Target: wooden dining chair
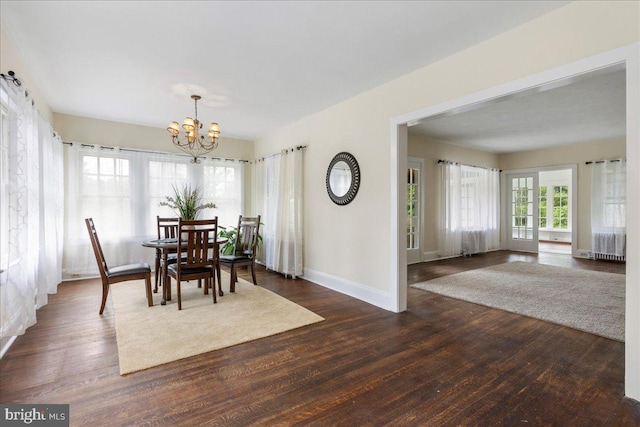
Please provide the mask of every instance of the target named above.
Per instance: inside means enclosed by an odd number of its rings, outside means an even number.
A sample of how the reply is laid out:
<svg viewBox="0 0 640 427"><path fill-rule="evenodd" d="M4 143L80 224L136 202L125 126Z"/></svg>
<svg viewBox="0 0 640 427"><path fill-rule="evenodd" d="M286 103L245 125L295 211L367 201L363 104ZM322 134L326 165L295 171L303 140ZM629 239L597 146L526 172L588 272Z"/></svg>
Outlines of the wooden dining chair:
<svg viewBox="0 0 640 427"><path fill-rule="evenodd" d="M167 268L169 278L175 279L177 283L177 289L178 309L181 310L181 282L205 279L204 294L208 294L208 289L212 287L213 303L217 303L215 283L215 263L209 252L214 249L215 242L217 235L217 216L213 219L201 220L179 220L178 233L178 247L183 249L183 258Z"/></svg>
<svg viewBox="0 0 640 427"><path fill-rule="evenodd" d="M230 269L230 291L235 293L235 284L237 281L237 267L242 266L250 266L254 285L257 285L255 270L255 259L260 223L260 214L256 217L247 217L240 215L236 232L236 236L234 252L232 255L220 255L219 260L220 264Z"/></svg>
<svg viewBox="0 0 640 427"><path fill-rule="evenodd" d="M178 227L179 218L163 217L157 216L157 236L158 240L163 239L177 239ZM156 249L155 272L155 283L154 292L158 292L158 282L162 284L162 280L165 276L165 270L166 266L162 265L162 249ZM172 251L173 253L169 254L167 258L167 264L172 264L178 261L176 251Z"/></svg>
<svg viewBox="0 0 640 427"><path fill-rule="evenodd" d="M153 301L151 289L151 270L149 265L145 263L130 264L109 268L104 256L96 230L92 218L86 218L85 221L99 269L102 281L102 301L99 314L103 314L109 290L111 284L127 281L145 279L146 294L149 307L153 306Z"/></svg>

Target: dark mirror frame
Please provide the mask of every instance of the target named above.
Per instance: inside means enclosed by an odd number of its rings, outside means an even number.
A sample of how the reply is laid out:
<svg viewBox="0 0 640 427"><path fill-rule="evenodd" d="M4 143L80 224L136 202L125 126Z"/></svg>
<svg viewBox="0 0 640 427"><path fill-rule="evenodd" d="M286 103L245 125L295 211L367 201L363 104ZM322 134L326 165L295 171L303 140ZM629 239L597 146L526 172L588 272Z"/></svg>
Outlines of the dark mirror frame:
<svg viewBox="0 0 640 427"><path fill-rule="evenodd" d="M351 202L355 197L359 189L361 176L359 166L355 158L352 154L345 152L341 152L336 154L329 165L326 176L326 186L329 197L335 203L339 205L345 205ZM350 169L352 178L351 180L351 184L347 192L342 196L337 196L330 187L330 175L333 168L339 161L344 161Z"/></svg>

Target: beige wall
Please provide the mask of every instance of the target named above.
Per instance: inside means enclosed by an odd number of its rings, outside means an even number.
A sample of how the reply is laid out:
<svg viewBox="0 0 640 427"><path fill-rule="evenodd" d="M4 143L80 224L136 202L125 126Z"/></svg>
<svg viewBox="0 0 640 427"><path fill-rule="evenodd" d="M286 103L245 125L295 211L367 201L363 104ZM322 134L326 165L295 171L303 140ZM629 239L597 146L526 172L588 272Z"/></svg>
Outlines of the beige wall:
<svg viewBox="0 0 640 427"><path fill-rule="evenodd" d="M626 139L598 141L580 144L575 144L545 149L514 153L501 154L499 158L500 168L505 171L512 170L534 168L549 166L578 164L578 208L577 213L578 225L578 241L574 243L579 250L591 250L590 206L591 198L591 167L584 163L588 161L626 157Z"/></svg>
<svg viewBox="0 0 640 427"><path fill-rule="evenodd" d="M16 77L22 82L22 86L29 92L38 109L47 122L53 125L53 113L43 96L36 82L27 68L19 54L16 50L4 29L0 29L0 56L1 72L7 76L8 71L13 71Z"/></svg>
<svg viewBox="0 0 640 427"><path fill-rule="evenodd" d="M165 129L96 119L58 113L54 113L54 127L64 141L108 146L179 153L182 152L171 143L171 136ZM218 157L249 160L253 159L254 141L221 137L219 141L219 146L211 155Z"/></svg>
<svg viewBox="0 0 640 427"><path fill-rule="evenodd" d="M408 156L422 159L424 163L422 187L423 207L424 220L421 246L423 254L437 251L438 245L438 199L439 168L437 164L438 159L447 160L480 167L493 168L499 168L498 154L485 152L467 148L457 145L431 139L419 134L413 134L410 130L408 141Z"/></svg>

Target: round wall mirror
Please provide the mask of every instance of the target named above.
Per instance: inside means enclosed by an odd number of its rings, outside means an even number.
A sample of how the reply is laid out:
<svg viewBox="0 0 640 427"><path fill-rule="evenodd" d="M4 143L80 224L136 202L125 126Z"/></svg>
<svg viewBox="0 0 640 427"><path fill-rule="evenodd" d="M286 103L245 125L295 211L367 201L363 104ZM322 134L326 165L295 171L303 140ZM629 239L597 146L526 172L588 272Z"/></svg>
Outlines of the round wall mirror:
<svg viewBox="0 0 640 427"><path fill-rule="evenodd" d="M326 186L330 199L335 203L339 205L345 205L351 202L356 197L360 182L360 173L359 166L354 156L349 153L342 152L335 155L328 167L326 178Z"/></svg>

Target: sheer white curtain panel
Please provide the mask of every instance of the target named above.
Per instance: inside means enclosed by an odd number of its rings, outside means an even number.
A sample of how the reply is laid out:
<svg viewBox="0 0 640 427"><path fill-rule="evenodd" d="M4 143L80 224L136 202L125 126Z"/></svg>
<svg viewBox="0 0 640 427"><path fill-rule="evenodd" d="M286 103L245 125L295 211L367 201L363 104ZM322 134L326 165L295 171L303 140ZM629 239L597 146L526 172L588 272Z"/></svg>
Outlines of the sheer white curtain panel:
<svg viewBox="0 0 640 427"><path fill-rule="evenodd" d="M447 162L441 162L440 167L440 186L439 209L440 213L439 238L439 253L441 257L457 256L462 253L469 254L499 249L500 243L499 220L500 214L499 171Z"/></svg>
<svg viewBox="0 0 640 427"><path fill-rule="evenodd" d="M461 166L456 164L446 162L440 164L440 186L439 209L440 213L439 218L439 254L441 257L458 256L462 251L462 229L460 225L461 221L461 201L462 181Z"/></svg>
<svg viewBox="0 0 640 427"><path fill-rule="evenodd" d="M61 280L62 228L62 186L61 173L62 169L61 142L34 106L33 102L24 92L8 86L4 80L0 80L0 91L2 107L2 132L0 144L2 148L1 184L2 206L0 261L0 338L19 335L36 322L36 309L48 303L48 293L55 293Z"/></svg>
<svg viewBox="0 0 640 427"><path fill-rule="evenodd" d="M147 197L134 197L147 194L148 182L145 175L132 171L139 171L146 166L145 160L140 153L103 148L75 143L65 147L66 183L65 247L63 263L63 274L65 279L95 276L99 273L84 220L89 217L93 218L107 262L112 266L137 262L146 262L152 265L155 258L155 252L141 246L140 242L154 236L156 227L146 227L150 219L143 213L148 211Z"/></svg>
<svg viewBox="0 0 640 427"><path fill-rule="evenodd" d="M254 215L260 214L262 218L261 233L263 237L263 243L262 248L258 255L258 260L263 263L267 268L294 277L303 275L303 158L302 149L287 149L278 154L253 162Z"/></svg>
<svg viewBox="0 0 640 427"><path fill-rule="evenodd" d="M626 159L606 160L592 164L591 224L592 238L592 252L599 254L625 257L626 247Z"/></svg>

